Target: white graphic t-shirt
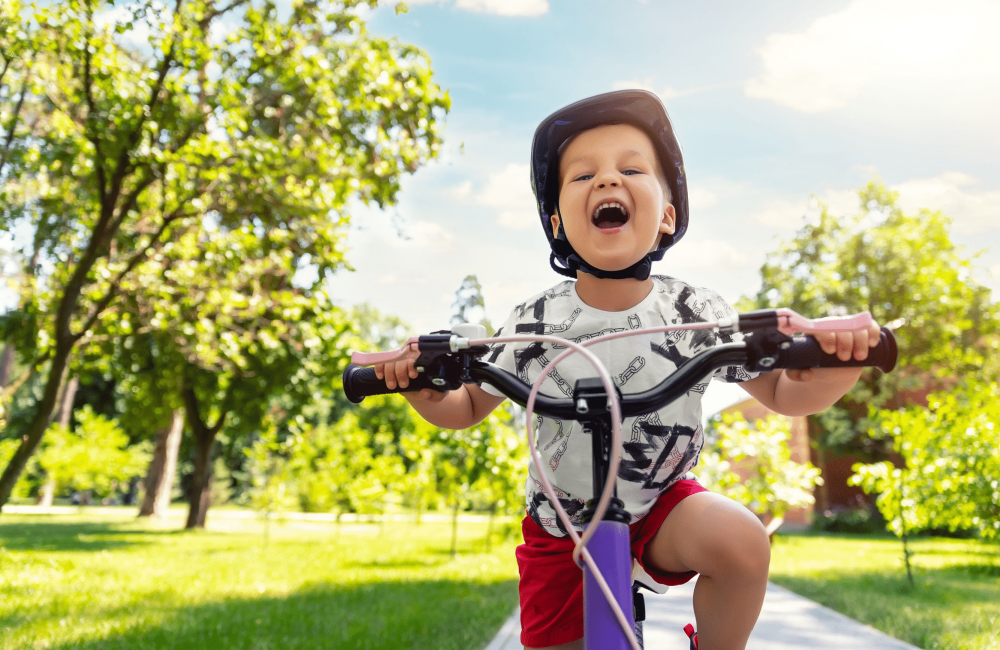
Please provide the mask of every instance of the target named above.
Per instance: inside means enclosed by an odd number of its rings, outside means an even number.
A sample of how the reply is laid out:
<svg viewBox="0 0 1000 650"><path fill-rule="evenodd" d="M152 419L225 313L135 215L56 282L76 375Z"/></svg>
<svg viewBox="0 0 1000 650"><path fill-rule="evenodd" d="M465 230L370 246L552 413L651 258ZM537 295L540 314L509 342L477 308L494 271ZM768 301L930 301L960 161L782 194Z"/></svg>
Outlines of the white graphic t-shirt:
<svg viewBox="0 0 1000 650"><path fill-rule="evenodd" d="M515 307L497 336L519 333L546 334L581 342L614 332L735 317L735 311L713 291L694 287L667 276L653 276L653 290L640 304L623 312L606 312L587 306L578 296L574 281L564 282ZM702 448L701 401L709 376L686 394L660 410L643 416L626 418L622 426L623 456L618 475L617 494L636 523L648 512L658 497L696 465ZM589 348L601 360L623 395L653 388L678 367L704 349L734 340L711 329L639 335L597 343ZM579 422L535 416L537 445L550 470L558 497L578 530L582 530L581 512L593 495L591 436L583 433ZM540 343L495 344L487 359L531 383L564 347ZM571 397L576 380L597 376L595 369L577 353L562 361L542 383L541 392L554 397ZM567 534L544 492L532 462L526 484L526 509L534 521L555 536ZM729 382L742 382L754 376L740 367L727 367L714 372L714 378ZM501 396L494 387L483 383L483 390Z"/></svg>

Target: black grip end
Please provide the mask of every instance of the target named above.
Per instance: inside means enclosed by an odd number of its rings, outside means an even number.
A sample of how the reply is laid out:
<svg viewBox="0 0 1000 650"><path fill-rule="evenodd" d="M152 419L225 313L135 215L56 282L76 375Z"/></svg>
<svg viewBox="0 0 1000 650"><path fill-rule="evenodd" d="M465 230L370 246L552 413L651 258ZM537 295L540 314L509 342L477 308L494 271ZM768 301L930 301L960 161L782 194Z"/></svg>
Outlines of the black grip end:
<svg viewBox="0 0 1000 650"><path fill-rule="evenodd" d="M427 388L439 391L443 389L437 386L423 373L419 374L417 378L410 379L407 387L391 389L387 388L384 379L379 379L376 375L373 367L360 367L354 364L348 364L343 374L343 388L345 396L353 403L357 404L362 402L365 397L379 395L418 391Z"/></svg>
<svg viewBox="0 0 1000 650"><path fill-rule="evenodd" d="M383 380L378 379L373 368L367 367L361 367L350 363L345 369L342 377L344 394L351 402L356 404L361 403L366 396L382 394L388 390Z"/></svg>
<svg viewBox="0 0 1000 650"><path fill-rule="evenodd" d="M873 354L875 363L871 364L886 373L891 372L896 366L898 359L898 349L895 337L890 329L882 327L880 331L880 340L877 346L870 351L870 358Z"/></svg>
<svg viewBox="0 0 1000 650"><path fill-rule="evenodd" d="M876 367L886 373L890 372L895 368L898 357L898 349L894 335L888 328L882 327L880 333L880 340L875 347L869 349L868 357L861 361L852 358L846 361L840 360L836 355L823 352L818 342L812 336L796 336L789 347L785 351L782 362L776 367L804 369L822 367Z"/></svg>

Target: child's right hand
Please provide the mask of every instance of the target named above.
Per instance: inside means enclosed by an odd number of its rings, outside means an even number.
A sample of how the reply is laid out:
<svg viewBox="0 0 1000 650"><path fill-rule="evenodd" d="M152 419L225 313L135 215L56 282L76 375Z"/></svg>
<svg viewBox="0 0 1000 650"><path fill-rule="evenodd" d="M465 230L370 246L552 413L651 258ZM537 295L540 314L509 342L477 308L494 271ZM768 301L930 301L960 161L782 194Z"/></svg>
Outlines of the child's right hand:
<svg viewBox="0 0 1000 650"><path fill-rule="evenodd" d="M378 364L373 366L376 376L380 379L384 380L387 388L394 390L397 386L401 389L405 389L409 384L411 379L415 379L418 375L415 365L415 361L419 356L419 352L415 350L407 354L405 358L385 364ZM437 391L426 388L416 392L404 392L403 395L409 400L418 399L434 403L439 402L445 398L446 392Z"/></svg>

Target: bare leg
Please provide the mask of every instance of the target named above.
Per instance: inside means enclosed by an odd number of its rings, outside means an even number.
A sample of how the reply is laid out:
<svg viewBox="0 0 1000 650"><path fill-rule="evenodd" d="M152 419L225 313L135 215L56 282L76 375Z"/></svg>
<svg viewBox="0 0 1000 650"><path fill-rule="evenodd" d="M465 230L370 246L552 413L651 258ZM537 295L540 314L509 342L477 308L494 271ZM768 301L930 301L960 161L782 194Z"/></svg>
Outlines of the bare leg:
<svg viewBox="0 0 1000 650"><path fill-rule="evenodd" d="M770 556L770 548L765 528L749 510L726 497L703 491L681 501L668 516L646 550L646 558L660 569L671 572L697 571L700 575L694 594L694 606L697 623L700 650L743 650L759 615L765 594Z"/></svg>

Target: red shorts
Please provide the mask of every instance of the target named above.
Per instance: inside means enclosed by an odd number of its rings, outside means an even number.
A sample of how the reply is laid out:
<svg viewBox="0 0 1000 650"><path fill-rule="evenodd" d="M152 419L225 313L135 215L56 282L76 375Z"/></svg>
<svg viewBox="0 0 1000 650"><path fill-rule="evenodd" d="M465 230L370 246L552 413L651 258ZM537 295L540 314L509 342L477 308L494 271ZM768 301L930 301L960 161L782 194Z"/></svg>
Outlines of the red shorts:
<svg viewBox="0 0 1000 650"><path fill-rule="evenodd" d="M521 642L525 647L541 648L567 643L583 637L583 574L572 558L573 542L570 537L555 537L536 524L530 517L525 517L521 525L525 542L516 549L520 576L519 591L521 611ZM708 490L694 480L680 480L661 496L644 518L630 526L631 554L652 578L663 585L677 585L685 583L695 576L696 572L676 573L664 572L646 563L645 546L658 531L666 517L679 502L688 496Z"/></svg>

